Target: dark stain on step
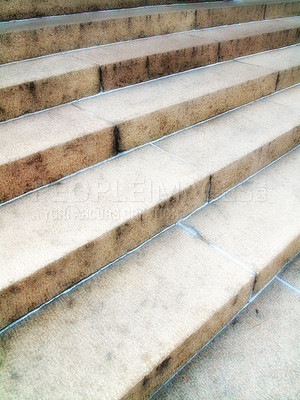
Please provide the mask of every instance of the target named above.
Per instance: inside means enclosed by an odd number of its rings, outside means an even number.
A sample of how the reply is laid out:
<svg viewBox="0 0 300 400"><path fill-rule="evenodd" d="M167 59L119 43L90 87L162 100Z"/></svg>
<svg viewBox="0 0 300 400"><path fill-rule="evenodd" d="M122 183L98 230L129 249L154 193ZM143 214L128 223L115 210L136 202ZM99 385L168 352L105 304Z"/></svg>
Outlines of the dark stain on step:
<svg viewBox="0 0 300 400"><path fill-rule="evenodd" d="M142 385L143 387L147 386L150 380L150 378L146 376L145 376L143 380Z"/></svg>
<svg viewBox="0 0 300 400"><path fill-rule="evenodd" d="M31 94L34 95L35 95L35 91L36 87L34 82L32 81L28 83L28 88Z"/></svg>
<svg viewBox="0 0 300 400"><path fill-rule="evenodd" d="M52 269L48 269L45 273L46 276L55 276L57 272L55 271L57 270Z"/></svg>
<svg viewBox="0 0 300 400"><path fill-rule="evenodd" d="M157 368L156 366L156 373L159 374L163 372L168 366L171 360L171 357L170 356L164 360Z"/></svg>
<svg viewBox="0 0 300 400"><path fill-rule="evenodd" d="M14 286L11 286L10 291L9 289L10 293L15 294L19 293L21 290L22 289L18 286L16 285L12 285Z"/></svg>
<svg viewBox="0 0 300 400"><path fill-rule="evenodd" d="M44 160L42 160L42 155L39 153L35 154L34 156L30 157L28 161L26 161L26 165L29 166L36 163L40 163Z"/></svg>
<svg viewBox="0 0 300 400"><path fill-rule="evenodd" d="M124 234L125 230L129 227L129 223L125 223L124 225L120 226L116 229L116 237L117 241L120 240L121 236Z"/></svg>

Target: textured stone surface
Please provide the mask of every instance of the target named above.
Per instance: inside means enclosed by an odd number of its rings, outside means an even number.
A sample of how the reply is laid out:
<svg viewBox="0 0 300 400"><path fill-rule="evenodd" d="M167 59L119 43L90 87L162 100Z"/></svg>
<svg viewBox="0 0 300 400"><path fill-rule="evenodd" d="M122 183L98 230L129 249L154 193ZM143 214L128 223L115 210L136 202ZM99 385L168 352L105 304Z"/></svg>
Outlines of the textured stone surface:
<svg viewBox="0 0 300 400"><path fill-rule="evenodd" d="M204 398L208 400L222 400L226 399L237 400L258 400L281 399L298 400L300 395L299 376L299 328L300 322L299 295L275 280L217 337L176 376L154 396L153 400L197 400Z"/></svg>
<svg viewBox="0 0 300 400"><path fill-rule="evenodd" d="M35 114L0 125L0 203L36 188L59 179L64 176L108 158L116 154L114 130L113 125L102 120L71 105L67 105L62 107Z"/></svg>
<svg viewBox="0 0 300 400"><path fill-rule="evenodd" d="M228 25L252 21L258 21L264 19L264 10L265 6L263 3L257 4L246 4L234 2L229 2L227 3L215 3L204 9L198 11L196 17L196 29L208 28L211 27L224 25ZM281 14L282 18L287 15Z"/></svg>
<svg viewBox="0 0 300 400"><path fill-rule="evenodd" d="M276 84L277 74L270 69L233 61L187 72L158 80L97 96L78 102L77 106L117 125L119 129L119 148L123 150L128 149L186 127L273 92Z"/></svg>
<svg viewBox="0 0 300 400"><path fill-rule="evenodd" d="M253 282L253 276L208 246L199 239L192 236L180 228L173 228L148 243L137 251L117 263L7 331L0 336L0 398L41 400L102 398L107 400L126 399L145 399L216 333L248 300Z"/></svg>
<svg viewBox="0 0 300 400"><path fill-rule="evenodd" d="M299 42L299 35L298 31L300 24L300 17L292 17L288 18L283 18L276 20L254 22L250 24L242 24L213 28L204 31L200 30L192 35L202 37L203 35L207 35L212 39L219 41L219 61L229 60L234 58L286 46Z"/></svg>
<svg viewBox="0 0 300 400"><path fill-rule="evenodd" d="M47 16L51 15L70 14L82 12L87 12L100 10L104 10L135 7L158 5L195 2L192 0L99 0L45 0L37 2L33 0L6 0L1 4L0 15L0 20L8 20ZM207 1L216 1L214 0L204 0Z"/></svg>
<svg viewBox="0 0 300 400"><path fill-rule="evenodd" d="M217 62L231 59L235 57L245 55L289 45L298 42L297 29L300 25L300 16L273 21L263 21L251 24L212 28L211 29L159 37L150 38L129 42L73 52L74 56L101 66L102 84L104 90L120 87L158 77Z"/></svg>
<svg viewBox="0 0 300 400"><path fill-rule="evenodd" d="M278 18L282 17L282 15L289 16L295 15L299 15L300 11L300 4L299 2L287 1L278 1L277 3L275 2L266 5L265 15L265 19Z"/></svg>
<svg viewBox="0 0 300 400"><path fill-rule="evenodd" d="M2 144L2 180L1 197L2 201L47 183L51 182L77 170L112 156L119 150L128 149L211 117L274 91L277 77L276 72L268 69L237 62L231 62L197 70L109 93L102 94L93 98L76 102L71 106L63 106L53 110L6 122L0 126L0 144ZM103 119L118 127L113 136L111 131L99 135L94 132L103 129ZM281 143L283 149L288 149L295 133L291 132L291 136ZM87 121L93 121L92 125L84 126L85 114L81 113L82 109L93 115L87 117ZM272 149L273 153L266 157L265 162L278 154L278 150ZM24 146L15 146L14 140L20 143L21 139L25 142ZM40 128L45 131L40 135L46 139L38 140ZM74 138L71 131L78 120ZM63 120L62 130L56 115ZM28 161L32 168L23 168ZM78 111L76 115L75 106Z"/></svg>
<svg viewBox="0 0 300 400"><path fill-rule="evenodd" d="M218 55L218 44L216 40L212 40L207 33L199 37L194 37L188 34L176 34L144 39L77 51L70 53L83 60L87 60L101 66L102 85L105 90L121 87L131 84L142 82L147 80L201 66L216 63Z"/></svg>
<svg viewBox="0 0 300 400"><path fill-rule="evenodd" d="M228 26L190 32L160 36L73 51L64 55L56 55L0 66L0 120L4 120L22 115L26 113L44 109L86 96L98 93L100 89L107 90L122 87L198 67L269 49L290 45L298 42L297 29L300 25L300 17L289 17L274 21L262 21L250 24ZM101 67L101 82L99 69Z"/></svg>
<svg viewBox="0 0 300 400"><path fill-rule="evenodd" d="M124 10L67 15L66 16L48 17L32 20L17 21L2 23L0 27L0 62L4 63L63 51L133 39L193 29L195 24L195 8L180 6L170 7L159 7Z"/></svg>
<svg viewBox="0 0 300 400"><path fill-rule="evenodd" d="M298 255L295 259L284 268L279 275L279 277L295 288L299 290L300 290L300 255Z"/></svg>
<svg viewBox="0 0 300 400"><path fill-rule="evenodd" d="M99 68L82 60L64 55L58 55L53 57L48 57L0 66L0 121L6 120L12 118L17 117L23 114L40 110L58 105L73 100L98 93L100 89L99 72Z"/></svg>
<svg viewBox="0 0 300 400"><path fill-rule="evenodd" d="M187 219L186 223L196 228L200 234L207 241L217 246L254 270L257 274L255 291L261 289L282 266L298 252L300 243L299 186L300 182L296 173L299 169L300 149L292 152L242 185L228 193L217 201L204 208Z"/></svg>
<svg viewBox="0 0 300 400"><path fill-rule="evenodd" d="M279 71L279 75L276 87L276 90L280 90L286 87L300 82L300 45L299 45L286 48L268 52L258 55L253 55L246 58L242 58L238 61L254 65L271 68L275 70Z"/></svg>
<svg viewBox="0 0 300 400"><path fill-rule="evenodd" d="M296 98L293 104L290 99L290 108L274 103L280 94L269 96L268 101L262 100L236 110L200 125L163 139L155 144L161 148L193 164L203 172L211 175L210 192L210 198L214 198L274 160L300 143L300 116L293 107L298 105ZM293 89L288 89L284 92L287 99L290 91L293 99ZM300 86L297 91L300 92Z"/></svg>
<svg viewBox="0 0 300 400"><path fill-rule="evenodd" d="M52 186L48 187L0 207L0 272L0 303L1 327L23 315L28 311L40 305L76 282L89 275L143 242L205 202L207 194L208 178L195 168L150 145L88 170Z"/></svg>
<svg viewBox="0 0 300 400"><path fill-rule="evenodd" d="M162 6L146 8L77 14L24 21L2 23L0 27L0 63L10 62L63 51L139 38L203 28L207 27L262 20L264 16L265 4L239 4L230 2L228 3L210 3ZM295 7L288 10L282 9L278 11L278 16L283 17L300 14Z"/></svg>

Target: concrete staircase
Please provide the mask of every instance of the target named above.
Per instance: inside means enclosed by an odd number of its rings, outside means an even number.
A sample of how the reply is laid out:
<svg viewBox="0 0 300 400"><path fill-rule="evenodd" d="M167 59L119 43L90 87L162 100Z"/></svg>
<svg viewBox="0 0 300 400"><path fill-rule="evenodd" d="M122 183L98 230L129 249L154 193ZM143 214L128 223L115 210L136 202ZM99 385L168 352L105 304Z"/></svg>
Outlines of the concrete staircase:
<svg viewBox="0 0 300 400"><path fill-rule="evenodd" d="M0 399L146 399L223 327L299 250L300 237L296 172L299 168L300 92L299 1L185 3L158 1L17 2L7 1L0 11L2 21L14 18L34 18L0 23L0 262ZM236 188L232 188L273 162L270 166Z"/></svg>

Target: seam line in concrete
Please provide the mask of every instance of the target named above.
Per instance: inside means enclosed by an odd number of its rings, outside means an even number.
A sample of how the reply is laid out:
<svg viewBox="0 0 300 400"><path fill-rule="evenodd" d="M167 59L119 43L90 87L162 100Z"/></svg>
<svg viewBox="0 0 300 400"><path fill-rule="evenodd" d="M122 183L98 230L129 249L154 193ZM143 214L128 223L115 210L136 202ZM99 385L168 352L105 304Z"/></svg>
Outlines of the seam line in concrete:
<svg viewBox="0 0 300 400"><path fill-rule="evenodd" d="M282 279L277 276L276 275L276 279L283 284L289 288L294 291L298 294L300 294L300 290L299 290L284 280Z"/></svg>

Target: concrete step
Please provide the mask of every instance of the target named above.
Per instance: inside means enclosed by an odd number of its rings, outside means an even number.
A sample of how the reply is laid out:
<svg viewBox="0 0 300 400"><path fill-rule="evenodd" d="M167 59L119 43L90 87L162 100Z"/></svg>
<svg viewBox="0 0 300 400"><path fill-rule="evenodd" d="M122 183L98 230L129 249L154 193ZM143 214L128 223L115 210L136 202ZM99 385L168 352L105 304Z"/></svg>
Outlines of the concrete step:
<svg viewBox="0 0 300 400"><path fill-rule="evenodd" d="M70 0L51 0L35 2L31 0L7 0L1 4L0 15L0 21L32 18L55 15L80 13L93 11L117 9L149 6L158 5L182 3L192 3L196 0ZM202 1L217 1L215 0L199 0Z"/></svg>
<svg viewBox="0 0 300 400"><path fill-rule="evenodd" d="M276 20L263 21L246 24L229 26L143 39L82 50L4 65L0 67L0 120L5 120L19 116L25 113L33 112L54 106L97 93L101 90L105 91L126 86L194 68L247 55L290 45L299 42L300 17L289 17Z"/></svg>
<svg viewBox="0 0 300 400"><path fill-rule="evenodd" d="M273 8L283 17L299 15L300 2L290 2L278 11L278 2L253 4L228 2L224 3L207 3L153 7L78 14L19 21L4 22L0 24L0 64L70 50L140 38L223 25L252 21L257 21L270 18Z"/></svg>
<svg viewBox="0 0 300 400"><path fill-rule="evenodd" d="M0 337L0 395L4 398L28 398L36 400L100 398L105 400L118 399L146 399L200 348L222 328L248 301L255 281L255 274L235 259L219 252L213 245L207 243L198 235L192 235L178 226L168 230L93 278L57 299L26 319L2 333ZM260 262L269 264L270 273L276 271L282 258L282 247L290 243L290 250L284 254L292 256L295 235L299 230L299 223L293 214L299 203L296 195L300 185L295 173L299 166L299 150L292 152L250 180L211 205L205 207L192 217L195 221L208 212L213 223L224 214L227 218L227 229L222 231L223 237L235 247L245 244L248 254L256 254L256 250L263 249ZM267 195L265 201L252 200L245 203L244 193L259 193L267 181ZM248 234L248 242L242 241L249 230L256 239L255 243ZM229 205L233 214L227 213Z"/></svg>
<svg viewBox="0 0 300 400"><path fill-rule="evenodd" d="M299 184L295 171L299 169L300 153L299 146L296 151L292 152L279 162L268 168L252 180L243 185L236 191L232 191L215 202L204 208L185 220L185 224L192 228L203 240L224 254L228 254L240 264L255 273L255 280L254 293L258 292L279 270L279 269L299 251L300 243ZM287 178L287 170L289 170L291 178Z"/></svg>
<svg viewBox="0 0 300 400"><path fill-rule="evenodd" d="M180 400L184 399L195 400L203 399L210 400L239 399L248 400L273 398L298 400L299 396L299 382L296 378L299 374L299 325L300 305L299 301L300 256L287 266L287 272L294 270L298 260L298 289L294 287L289 287L285 281L275 279L205 348L168 383L158 391L151 400Z"/></svg>
<svg viewBox="0 0 300 400"><path fill-rule="evenodd" d="M156 139L262 97L283 88L299 82L300 46L294 46L199 69L111 92L39 113L26 116L0 125L1 158L0 163L0 201L4 202L23 193L59 179L69 174L113 156L120 152Z"/></svg>
<svg viewBox="0 0 300 400"><path fill-rule="evenodd" d="M170 140L178 136L177 150L186 145L195 147L185 156L176 154L176 146L172 149L168 140L145 146L128 153L55 184L30 194L0 207L1 267L0 291L1 301L0 305L1 327L5 326L56 295L65 289L116 259L203 204L211 197L246 177L299 143L299 117L296 87L272 97L244 107L174 136ZM195 155L198 149L199 153L198 164Z"/></svg>

